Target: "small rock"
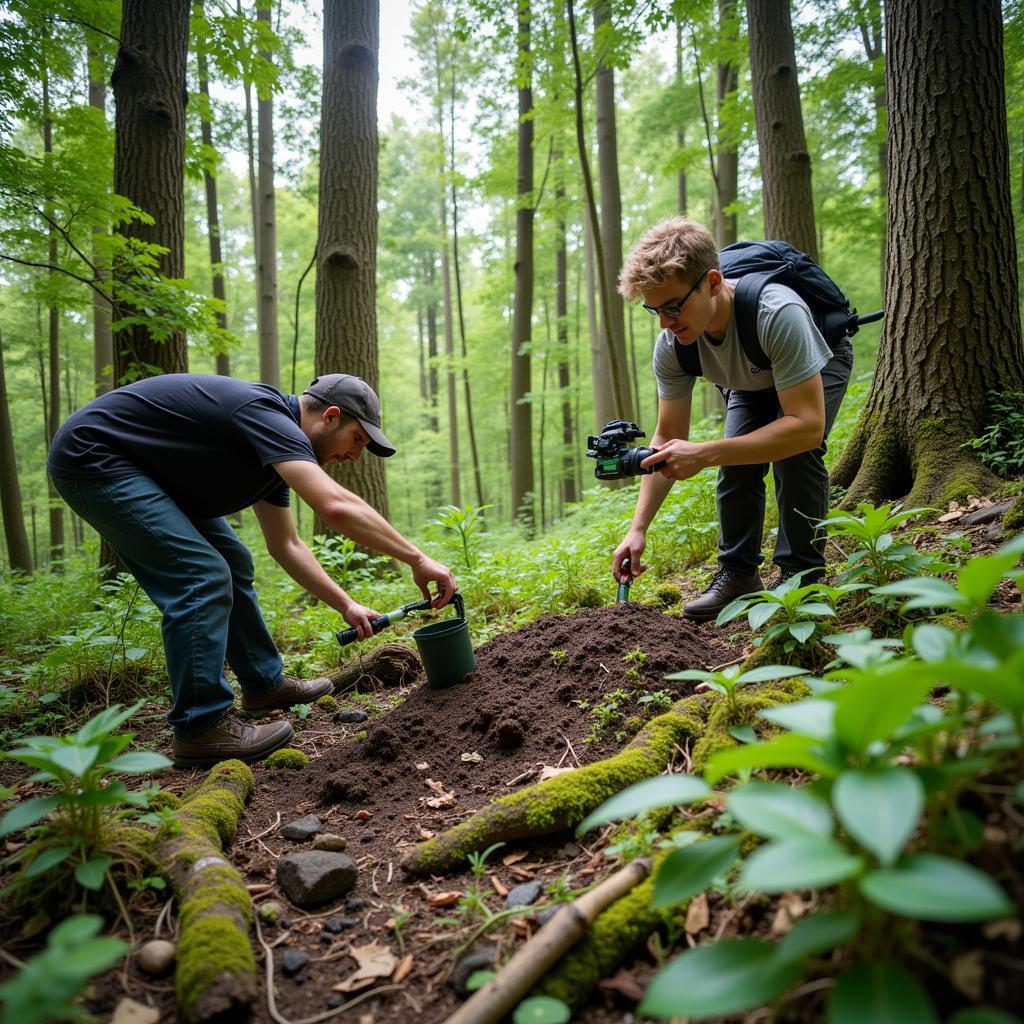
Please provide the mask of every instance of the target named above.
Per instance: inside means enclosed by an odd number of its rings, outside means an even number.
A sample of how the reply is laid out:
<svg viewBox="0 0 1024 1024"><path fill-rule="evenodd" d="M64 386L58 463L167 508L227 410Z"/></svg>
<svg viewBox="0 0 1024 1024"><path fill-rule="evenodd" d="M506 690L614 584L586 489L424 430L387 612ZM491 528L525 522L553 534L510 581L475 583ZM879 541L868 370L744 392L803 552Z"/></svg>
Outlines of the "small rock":
<svg viewBox="0 0 1024 1024"><path fill-rule="evenodd" d="M307 965L310 960L310 956L306 953L300 950L292 949L286 949L283 954L281 960L281 964L282 972L285 977L293 977Z"/></svg>
<svg viewBox="0 0 1024 1024"><path fill-rule="evenodd" d="M371 812L362 808L361 810L357 811L354 816L356 820L364 822L369 820L372 816Z"/></svg>
<svg viewBox="0 0 1024 1024"><path fill-rule="evenodd" d="M280 858L277 864L277 881L289 899L298 906L307 906L322 903L342 897L354 887L357 877L357 865L347 854L316 850L304 850Z"/></svg>
<svg viewBox="0 0 1024 1024"><path fill-rule="evenodd" d="M373 842L376 838L374 833L370 832L365 832L360 837L360 843L367 844Z"/></svg>
<svg viewBox="0 0 1024 1024"><path fill-rule="evenodd" d="M349 916L343 916L338 919L341 929L349 929L358 926L360 922L359 917Z"/></svg>
<svg viewBox="0 0 1024 1024"><path fill-rule="evenodd" d="M292 922L290 918L286 917L280 917L278 921L278 926L283 930L289 930L292 926Z"/></svg>
<svg viewBox="0 0 1024 1024"><path fill-rule="evenodd" d="M1012 506L1015 499L1011 498L990 505L979 508L964 515L960 520L958 525L971 526L989 523L1005 514Z"/></svg>
<svg viewBox="0 0 1024 1024"><path fill-rule="evenodd" d="M1005 540L1005 535L1004 531L999 523L992 523L987 528L985 532L986 538L993 543L1000 544Z"/></svg>
<svg viewBox="0 0 1024 1024"><path fill-rule="evenodd" d="M339 933L343 929L338 916L330 916L324 922L322 928L324 932L335 934Z"/></svg>
<svg viewBox="0 0 1024 1024"><path fill-rule="evenodd" d="M345 997L340 993L332 993L327 996L326 1001L328 1008L334 1009L340 1007L345 1001Z"/></svg>
<svg viewBox="0 0 1024 1024"><path fill-rule="evenodd" d="M573 859L577 857L582 853L581 849L577 844L568 842L556 852L555 856L559 858L569 859Z"/></svg>
<svg viewBox="0 0 1024 1024"><path fill-rule="evenodd" d="M508 892L505 903L506 909L529 906L535 902L540 897L542 890L542 884L537 881L524 883L514 887Z"/></svg>
<svg viewBox="0 0 1024 1024"><path fill-rule="evenodd" d="M464 956L453 969L451 977L451 982L456 991L462 995L468 994L466 986L471 975L477 971L492 969L495 965L497 957L497 947L493 945L487 945Z"/></svg>
<svg viewBox="0 0 1024 1024"><path fill-rule="evenodd" d="M316 815L310 814L291 822L281 827L280 834L285 838L300 842L307 841L317 834L323 826Z"/></svg>
<svg viewBox="0 0 1024 1024"><path fill-rule="evenodd" d="M158 1024L160 1017L160 1011L156 1008L145 1005L126 997L120 1000L111 1019L111 1024Z"/></svg>
<svg viewBox="0 0 1024 1024"><path fill-rule="evenodd" d="M366 899L358 897L351 897L346 901L345 908L348 911L354 913L363 910L368 905L368 901Z"/></svg>
<svg viewBox="0 0 1024 1024"><path fill-rule="evenodd" d="M332 935L329 932L321 931L318 938L321 943L327 945L331 944L334 940Z"/></svg>
<svg viewBox="0 0 1024 1024"><path fill-rule="evenodd" d="M165 973L174 962L176 955L176 948L174 943L164 940L152 940L144 944L139 950L137 956L137 963L141 970L150 975L156 976Z"/></svg>
<svg viewBox="0 0 1024 1024"><path fill-rule="evenodd" d="M360 723L366 721L369 717L367 713L359 709L351 709L335 713L332 717L334 722L343 723Z"/></svg>
<svg viewBox="0 0 1024 1024"><path fill-rule="evenodd" d="M344 851L347 845L347 840L342 836L332 833L321 833L314 837L312 848L315 850L323 850L335 852L340 852Z"/></svg>

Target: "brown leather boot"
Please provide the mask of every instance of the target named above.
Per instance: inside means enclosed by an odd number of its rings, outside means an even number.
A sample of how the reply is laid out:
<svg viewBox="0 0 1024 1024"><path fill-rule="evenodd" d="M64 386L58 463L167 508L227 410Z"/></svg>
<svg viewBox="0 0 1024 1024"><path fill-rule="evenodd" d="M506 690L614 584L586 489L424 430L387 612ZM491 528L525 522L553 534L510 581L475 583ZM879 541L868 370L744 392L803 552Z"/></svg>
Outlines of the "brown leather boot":
<svg viewBox="0 0 1024 1024"><path fill-rule="evenodd" d="M198 735L188 739L177 736L173 739L172 749L174 766L181 768L207 768L223 760L236 759L249 763L261 760L275 750L285 745L295 735L291 724L285 721L278 721L257 725L246 723L232 713L226 713L217 724Z"/></svg>
<svg viewBox="0 0 1024 1024"><path fill-rule="evenodd" d="M324 677L306 680L285 676L283 682L275 689L266 693L250 694L242 693L242 708L245 713L258 714L278 709L287 709L294 705L311 703L321 696L331 693L333 689L333 683L331 679Z"/></svg>
<svg viewBox="0 0 1024 1024"><path fill-rule="evenodd" d="M763 583L758 572L745 573L723 567L714 574L708 587L700 597L685 605L683 610L686 617L695 621L702 622L715 619L722 610L736 598L763 589Z"/></svg>

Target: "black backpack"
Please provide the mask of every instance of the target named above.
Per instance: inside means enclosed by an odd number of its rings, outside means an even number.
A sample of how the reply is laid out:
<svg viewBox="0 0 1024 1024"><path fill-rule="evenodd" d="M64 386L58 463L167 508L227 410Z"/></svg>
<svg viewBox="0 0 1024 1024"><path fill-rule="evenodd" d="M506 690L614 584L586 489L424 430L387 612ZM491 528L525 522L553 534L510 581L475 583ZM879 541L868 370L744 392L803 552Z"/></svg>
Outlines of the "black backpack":
<svg viewBox="0 0 1024 1024"><path fill-rule="evenodd" d="M882 311L859 317L835 282L806 254L781 241L736 242L719 251L722 276L735 281L734 310L739 338L744 351L751 363L763 370L770 370L771 364L760 343L757 333L757 311L762 290L768 283L779 283L792 289L806 302L816 325L831 349L843 338L854 335L862 324L876 321L884 315ZM684 346L676 341L674 347L678 361L684 372L693 376L703 376L697 343Z"/></svg>

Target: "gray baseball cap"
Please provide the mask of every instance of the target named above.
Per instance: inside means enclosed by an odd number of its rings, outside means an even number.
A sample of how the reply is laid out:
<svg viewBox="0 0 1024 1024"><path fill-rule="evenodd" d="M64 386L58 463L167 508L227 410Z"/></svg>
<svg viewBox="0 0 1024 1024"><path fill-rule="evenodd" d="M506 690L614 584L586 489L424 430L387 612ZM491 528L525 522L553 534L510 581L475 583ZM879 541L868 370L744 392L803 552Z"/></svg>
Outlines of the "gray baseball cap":
<svg viewBox="0 0 1024 1024"><path fill-rule="evenodd" d="M369 437L367 448L373 454L380 457L390 457L397 451L381 429L381 410L378 396L361 378L346 374L326 374L314 379L303 393L335 406L358 421Z"/></svg>

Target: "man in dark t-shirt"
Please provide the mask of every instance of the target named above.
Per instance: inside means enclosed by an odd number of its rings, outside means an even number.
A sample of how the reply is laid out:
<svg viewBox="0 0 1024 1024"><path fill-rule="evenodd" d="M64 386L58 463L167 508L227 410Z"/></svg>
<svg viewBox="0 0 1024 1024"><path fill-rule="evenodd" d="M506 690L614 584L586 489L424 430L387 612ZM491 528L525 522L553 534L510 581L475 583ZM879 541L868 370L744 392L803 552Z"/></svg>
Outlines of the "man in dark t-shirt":
<svg viewBox="0 0 1024 1024"><path fill-rule="evenodd" d="M224 673L225 660L240 681L243 711L257 714L314 700L331 689L330 679L300 680L283 675L281 658L263 620L255 593L253 558L223 517L251 505L271 556L305 589L341 613L361 638L369 636L376 611L355 601L328 576L296 532L288 501L293 488L323 521L358 543L407 563L425 598L436 582L435 607L445 605L457 588L451 572L412 545L365 501L336 483L321 467L332 462L357 461L364 448L382 458L396 451L382 431L379 400L371 388L357 377L336 373L316 378L299 398L269 386L218 376L168 374L118 388L94 400L64 421L51 446L46 466L62 498L106 539L162 613L161 629L174 701L168 719L174 730L174 761L180 767L206 767L229 757L255 762L286 743L294 733L287 721L252 726L231 714L233 694Z"/></svg>

